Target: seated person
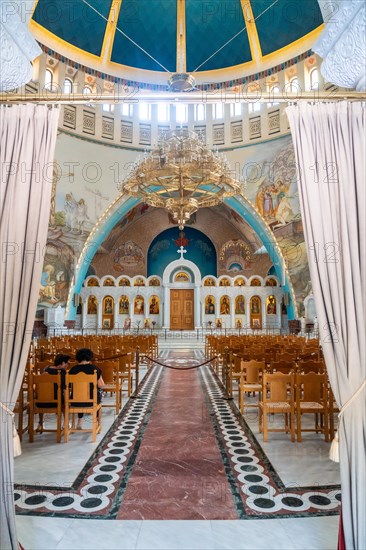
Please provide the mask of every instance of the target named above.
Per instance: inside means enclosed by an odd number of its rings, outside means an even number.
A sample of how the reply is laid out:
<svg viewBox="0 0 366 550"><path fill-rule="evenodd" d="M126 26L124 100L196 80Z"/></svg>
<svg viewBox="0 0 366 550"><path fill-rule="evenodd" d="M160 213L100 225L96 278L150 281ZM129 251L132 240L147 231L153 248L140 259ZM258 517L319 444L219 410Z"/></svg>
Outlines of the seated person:
<svg viewBox="0 0 366 550"><path fill-rule="evenodd" d="M104 386L104 382L101 374L101 370L95 365L91 363L93 356L93 351L87 348L82 348L76 352L76 359L78 362L78 364L72 367L69 372L70 375L82 373L93 375L97 371L97 381L98 389L97 402L100 403L102 395L102 389ZM82 429L82 423L83 413L78 413L78 418L77 429Z"/></svg>
<svg viewBox="0 0 366 550"><path fill-rule="evenodd" d="M66 370L69 365L70 356L62 354L58 354L55 358L53 366L48 366L44 368L43 373L47 373L52 375L56 375L61 371L61 384L62 400L62 404L64 401L65 379ZM43 413L39 413L39 423L37 429L38 432L42 432L44 428ZM57 387L55 383L54 396L56 400L57 397Z"/></svg>

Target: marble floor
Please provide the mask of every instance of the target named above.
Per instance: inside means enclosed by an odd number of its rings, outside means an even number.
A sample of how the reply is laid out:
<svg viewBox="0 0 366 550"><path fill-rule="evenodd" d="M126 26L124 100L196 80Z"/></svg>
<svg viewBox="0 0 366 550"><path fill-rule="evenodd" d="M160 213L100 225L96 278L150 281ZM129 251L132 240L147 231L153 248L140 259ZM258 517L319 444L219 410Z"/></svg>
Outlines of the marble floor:
<svg viewBox="0 0 366 550"><path fill-rule="evenodd" d="M332 549L337 547L338 516L326 513L336 514L339 478L338 467L327 458L329 447L318 434L306 434L303 444L291 443L284 434L273 434L265 445L258 434L256 416L249 412L245 416L246 424L239 419L234 405L222 402L219 389L209 369L199 376L197 370L182 372L156 367L155 374L142 387L141 398L125 406L124 421L117 425L112 408L103 413L103 431L96 444L90 443L90 434L73 434L68 444L55 444L53 434L38 435L34 444L24 443L22 456L15 461L15 484L24 499L17 520L19 539L26 549L81 548L197 549L232 548ZM59 501L62 488L69 489L78 477L86 477L84 492L93 489L93 482L110 470L114 461L126 471L119 488L108 488L107 496L117 502L108 520L98 513L106 506L98 492L100 504L83 516L83 502L99 499L84 498L73 503L74 513L62 516L50 501L33 506L31 500L26 505L30 487L52 499L52 490L57 489ZM268 498L254 499L262 504L271 500L278 517L253 504L244 490L235 496L233 484L244 487L243 471L234 447L226 430L244 430L250 425L252 436L242 435L247 449L241 441L234 441L256 466L256 493L260 487ZM164 363L185 364L188 352L166 350L159 356ZM275 481L286 487L287 509L277 499ZM122 457L120 451L106 442L109 437L115 446L124 444L127 432L129 449ZM203 358L200 350L189 352L192 364ZM314 494L307 491L306 498L300 488L317 488L314 501L308 499ZM85 468L87 462L91 465L96 461L104 466L99 470ZM293 503L309 517L294 513L291 517ZM135 431L136 441L131 440Z"/></svg>

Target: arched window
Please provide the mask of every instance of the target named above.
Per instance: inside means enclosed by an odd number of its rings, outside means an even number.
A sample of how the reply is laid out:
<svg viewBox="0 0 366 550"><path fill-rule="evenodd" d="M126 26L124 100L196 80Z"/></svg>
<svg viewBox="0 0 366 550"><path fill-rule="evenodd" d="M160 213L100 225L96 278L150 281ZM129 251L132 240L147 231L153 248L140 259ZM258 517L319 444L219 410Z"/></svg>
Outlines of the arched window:
<svg viewBox="0 0 366 550"><path fill-rule="evenodd" d="M259 112L261 109L261 105L259 101L254 101L256 102L251 102L248 104L248 108L249 114L256 112Z"/></svg>
<svg viewBox="0 0 366 550"><path fill-rule="evenodd" d="M151 105L147 103L143 102L142 102L140 103L139 104L139 118L142 120L150 120L151 118Z"/></svg>
<svg viewBox="0 0 366 550"><path fill-rule="evenodd" d="M310 89L313 90L318 90L319 88L319 74L318 67L317 69L316 67L312 69L310 73Z"/></svg>
<svg viewBox="0 0 366 550"><path fill-rule="evenodd" d="M213 114L213 119L222 119L224 116L224 104L222 103L215 103L217 104L213 104L213 109L212 116Z"/></svg>
<svg viewBox="0 0 366 550"><path fill-rule="evenodd" d="M63 88L63 93L66 94L71 94L73 90L73 83L71 79L67 78L65 78Z"/></svg>
<svg viewBox="0 0 366 550"><path fill-rule="evenodd" d="M230 113L231 117L235 117L243 115L242 114L242 104L237 102L230 104Z"/></svg>
<svg viewBox="0 0 366 550"><path fill-rule="evenodd" d="M204 121L206 117L206 106L203 104L199 104L195 105L195 120L198 121Z"/></svg>
<svg viewBox="0 0 366 550"><path fill-rule="evenodd" d="M280 91L280 89L278 85L277 84L273 86L272 86L270 90L271 97L275 96L274 95L274 94L278 94ZM279 103L278 101L275 101L268 103L268 105L269 108L279 105Z"/></svg>
<svg viewBox="0 0 366 550"><path fill-rule="evenodd" d="M187 122L188 118L188 108L187 104L179 103L175 106L176 110L176 122L178 123L182 123Z"/></svg>
<svg viewBox="0 0 366 550"><path fill-rule="evenodd" d="M45 89L52 91L53 79L53 73L50 69L46 69L45 74Z"/></svg>
<svg viewBox="0 0 366 550"><path fill-rule="evenodd" d="M133 116L133 104L123 102L121 106L121 112L122 116L131 117Z"/></svg>
<svg viewBox="0 0 366 550"><path fill-rule="evenodd" d="M157 107L157 114L158 122L168 122L170 117L170 105L167 103L159 103Z"/></svg>
<svg viewBox="0 0 366 550"><path fill-rule="evenodd" d="M92 90L89 86L85 86L82 92L84 97L87 98L88 95L92 94ZM87 106L90 107L94 108L95 106L95 105L90 103L86 103Z"/></svg>
<svg viewBox="0 0 366 550"><path fill-rule="evenodd" d="M295 93L299 93L301 92L301 88L299 80L297 76L294 76L290 81L289 91Z"/></svg>
<svg viewBox="0 0 366 550"><path fill-rule="evenodd" d="M103 111L106 112L113 113L114 111L114 106L115 105L107 103L109 104L103 104Z"/></svg>

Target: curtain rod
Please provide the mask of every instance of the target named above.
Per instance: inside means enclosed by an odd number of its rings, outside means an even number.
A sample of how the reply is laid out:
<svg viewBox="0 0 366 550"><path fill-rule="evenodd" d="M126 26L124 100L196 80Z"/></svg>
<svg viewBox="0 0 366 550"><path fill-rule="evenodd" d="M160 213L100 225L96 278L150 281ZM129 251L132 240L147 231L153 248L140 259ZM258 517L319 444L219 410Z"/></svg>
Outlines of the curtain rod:
<svg viewBox="0 0 366 550"><path fill-rule="evenodd" d="M256 102L265 103L269 102L288 103L297 103L302 101L313 102L356 101L366 101L366 92L346 91L305 91L300 93L290 92L285 94L265 92L255 93L246 93L230 92L223 90L215 90L217 91L176 93L162 92L148 93L141 91L132 91L128 93L104 94L93 93L87 94L69 94L53 93L45 91L40 94L14 94L4 92L0 94L0 104L27 103L52 104L84 104L88 103L103 104L132 103L142 102L157 103L207 103L211 104L220 103L252 103Z"/></svg>

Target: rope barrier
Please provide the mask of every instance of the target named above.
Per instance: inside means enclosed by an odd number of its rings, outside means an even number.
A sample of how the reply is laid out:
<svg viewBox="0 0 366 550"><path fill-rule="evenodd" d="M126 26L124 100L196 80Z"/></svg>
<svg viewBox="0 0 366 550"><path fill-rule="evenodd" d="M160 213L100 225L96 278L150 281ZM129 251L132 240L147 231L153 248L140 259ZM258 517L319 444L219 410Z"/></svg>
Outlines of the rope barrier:
<svg viewBox="0 0 366 550"><path fill-rule="evenodd" d="M150 361L158 365L163 367L168 368L175 370L189 370L201 367L213 361L218 357L216 356L215 356L204 362L200 364L187 367L177 367L169 365L162 363L161 362L146 355L145 357Z"/></svg>

